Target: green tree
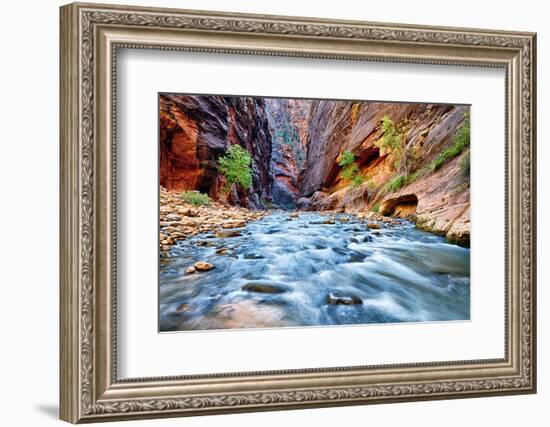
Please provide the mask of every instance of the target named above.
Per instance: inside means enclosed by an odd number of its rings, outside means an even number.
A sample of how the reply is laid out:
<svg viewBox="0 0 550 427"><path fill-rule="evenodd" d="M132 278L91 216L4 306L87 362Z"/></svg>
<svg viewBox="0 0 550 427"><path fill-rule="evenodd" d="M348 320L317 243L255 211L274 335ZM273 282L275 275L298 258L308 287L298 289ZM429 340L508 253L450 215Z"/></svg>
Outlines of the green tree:
<svg viewBox="0 0 550 427"><path fill-rule="evenodd" d="M219 158L218 162L220 172L225 176L228 184L227 189L228 191L235 183L244 189L248 189L252 183L252 171L251 169L252 159L248 151L237 145L231 145L223 156Z"/></svg>
<svg viewBox="0 0 550 427"><path fill-rule="evenodd" d="M375 142L375 145L380 149L381 155L392 153L396 153L399 158L401 156L404 146L403 141L403 137L402 133L398 131L395 124L391 118L386 115L381 119L382 125L383 134L381 139Z"/></svg>

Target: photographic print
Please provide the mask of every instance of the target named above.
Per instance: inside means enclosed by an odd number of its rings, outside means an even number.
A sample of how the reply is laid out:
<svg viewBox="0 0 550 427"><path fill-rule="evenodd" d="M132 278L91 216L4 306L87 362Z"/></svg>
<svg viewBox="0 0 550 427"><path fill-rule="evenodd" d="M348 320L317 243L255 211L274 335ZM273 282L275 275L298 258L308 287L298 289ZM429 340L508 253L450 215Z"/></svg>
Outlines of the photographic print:
<svg viewBox="0 0 550 427"><path fill-rule="evenodd" d="M470 320L470 107L466 105L344 100L160 93L159 101L159 331L176 331L295 327Z"/></svg>
<svg viewBox="0 0 550 427"><path fill-rule="evenodd" d="M60 180L59 263L60 419L75 423L204 415L536 393L537 389L537 190L536 155L537 35L533 32L428 26L145 7L72 3L60 8Z"/></svg>

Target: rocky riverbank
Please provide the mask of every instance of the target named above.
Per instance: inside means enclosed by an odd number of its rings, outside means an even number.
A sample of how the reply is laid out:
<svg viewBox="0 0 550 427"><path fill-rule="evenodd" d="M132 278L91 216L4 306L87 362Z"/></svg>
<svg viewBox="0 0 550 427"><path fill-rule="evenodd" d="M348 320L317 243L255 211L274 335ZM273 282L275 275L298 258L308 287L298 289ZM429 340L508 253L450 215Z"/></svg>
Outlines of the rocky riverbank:
<svg viewBox="0 0 550 427"><path fill-rule="evenodd" d="M247 209L213 201L209 205L198 206L185 202L177 192L171 192L161 187L160 192L160 230L159 239L161 255L165 255L178 241L201 235L219 238L226 238L237 237L241 235L241 230L251 221L259 220L273 213L280 213L285 212L280 210L266 211L251 211ZM375 230L383 226L394 226L399 224L399 219L378 214L370 211L347 213L340 210L327 210L318 213L324 218L323 223L330 225L340 223L345 223L351 220L364 223L366 227ZM301 213L297 211L287 211L288 215L287 221L291 221L299 218ZM196 271L208 271L208 268L203 268L199 266Z"/></svg>
<svg viewBox="0 0 550 427"><path fill-rule="evenodd" d="M195 206L182 200L179 193L170 192L161 187L160 194L160 232L159 239L161 255L170 250L177 242L202 233L210 233L219 237L228 237L232 234L238 233L237 229L244 227L248 222L261 219L269 213L265 211L251 211L245 208L235 207L212 201L208 206Z"/></svg>

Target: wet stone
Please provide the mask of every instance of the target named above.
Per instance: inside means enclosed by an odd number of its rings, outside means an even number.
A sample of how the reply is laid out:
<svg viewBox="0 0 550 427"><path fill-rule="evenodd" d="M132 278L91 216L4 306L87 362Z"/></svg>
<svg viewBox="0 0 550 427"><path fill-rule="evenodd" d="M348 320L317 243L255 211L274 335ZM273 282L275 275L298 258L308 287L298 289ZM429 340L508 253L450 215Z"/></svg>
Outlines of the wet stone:
<svg viewBox="0 0 550 427"><path fill-rule="evenodd" d="M208 262L202 261L198 261L200 262L196 262L193 266L196 270L200 272L204 272L209 271L214 269L215 267L214 265Z"/></svg>
<svg viewBox="0 0 550 427"><path fill-rule="evenodd" d="M283 299L278 298L276 299L263 299L257 302L259 303L259 304L271 306L283 306L287 305L287 301L286 301Z"/></svg>
<svg viewBox="0 0 550 427"><path fill-rule="evenodd" d="M229 238L242 236L242 233L238 231L229 229L224 229L226 230L220 230L215 233L215 236L219 238Z"/></svg>
<svg viewBox="0 0 550 427"><path fill-rule="evenodd" d="M216 253L220 255L227 255L231 254L231 250L228 248L218 248L217 250L216 248Z"/></svg>
<svg viewBox="0 0 550 427"><path fill-rule="evenodd" d="M179 304L175 311L178 313L180 313L186 310L188 306L188 304L186 303L181 303L183 304Z"/></svg>
<svg viewBox="0 0 550 427"><path fill-rule="evenodd" d="M250 283L243 285L241 289L245 291L252 292L270 294L277 294L286 292L288 289L281 285L277 285L265 283Z"/></svg>
<svg viewBox="0 0 550 427"><path fill-rule="evenodd" d="M328 294L326 298L326 303L330 305L357 305L362 304L362 300L358 296L351 294L344 294L339 292L333 291Z"/></svg>
<svg viewBox="0 0 550 427"><path fill-rule="evenodd" d="M251 260L258 259L262 259L266 258L262 255L257 253L248 253L244 255L244 259Z"/></svg>
<svg viewBox="0 0 550 427"><path fill-rule="evenodd" d="M365 257L365 255L361 253L357 252L351 252L349 255L349 262L360 262L364 261Z"/></svg>

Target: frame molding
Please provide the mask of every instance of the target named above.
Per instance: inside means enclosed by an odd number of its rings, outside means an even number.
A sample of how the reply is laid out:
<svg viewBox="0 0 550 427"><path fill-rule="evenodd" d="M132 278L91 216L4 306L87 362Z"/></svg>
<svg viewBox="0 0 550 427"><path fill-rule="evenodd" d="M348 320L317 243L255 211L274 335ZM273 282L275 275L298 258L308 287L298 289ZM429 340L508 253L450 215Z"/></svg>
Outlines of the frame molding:
<svg viewBox="0 0 550 427"><path fill-rule="evenodd" d="M536 34L530 33L402 25L289 17L222 13L77 3L61 7L60 68L61 201L60 206L60 347L61 419L74 423L82 422L296 408L527 393L536 391L536 259L535 106ZM116 379L116 357L116 53L118 48L140 48L415 63L500 67L506 70L507 137L506 184L506 339L504 359L243 373L163 378Z"/></svg>

